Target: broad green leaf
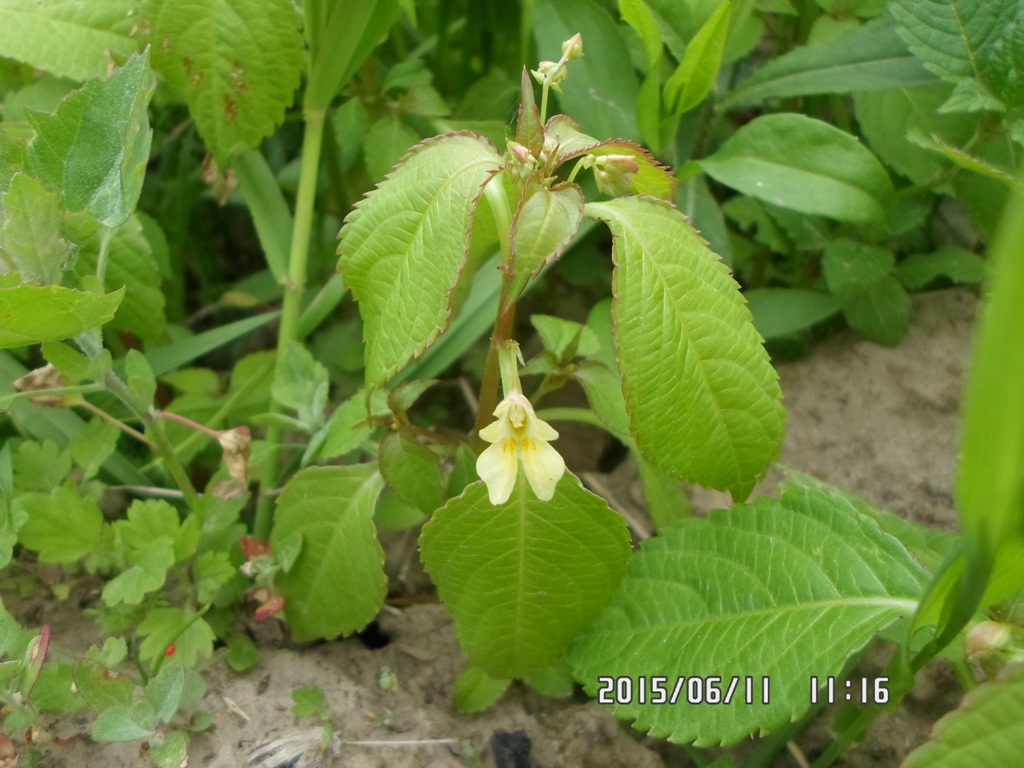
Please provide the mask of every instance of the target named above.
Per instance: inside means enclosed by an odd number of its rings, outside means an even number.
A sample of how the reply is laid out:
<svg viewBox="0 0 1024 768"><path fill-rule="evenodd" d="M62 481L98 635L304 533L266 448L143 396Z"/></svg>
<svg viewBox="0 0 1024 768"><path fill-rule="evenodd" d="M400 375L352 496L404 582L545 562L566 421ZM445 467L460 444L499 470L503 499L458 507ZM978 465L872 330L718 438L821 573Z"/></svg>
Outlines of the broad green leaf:
<svg viewBox="0 0 1024 768"><path fill-rule="evenodd" d="M150 661L164 655L170 644L174 644L173 660L186 668L194 667L199 658L209 658L213 651L213 642L216 636L205 620L193 612L171 607L150 609L136 631L138 635L146 638L139 647L141 661Z"/></svg>
<svg viewBox="0 0 1024 768"><path fill-rule="evenodd" d="M895 255L885 248L870 246L841 238L830 245L822 258L822 268L829 290L839 299L845 318L850 325L870 338L888 345L895 345L903 338L909 326L910 300L901 284L893 275Z"/></svg>
<svg viewBox="0 0 1024 768"><path fill-rule="evenodd" d="M112 707L129 705L133 699L134 684L130 677L113 671L97 661L90 659L82 659L74 665L73 676L75 684L90 708L98 713Z"/></svg>
<svg viewBox="0 0 1024 768"><path fill-rule="evenodd" d="M296 687L292 692L293 705L292 712L297 717L306 717L318 715L323 711L326 705L326 694L320 686L314 684Z"/></svg>
<svg viewBox="0 0 1024 768"><path fill-rule="evenodd" d="M947 106L972 111L1018 106L1024 103L1024 94L1021 90L1020 66L1024 61L1024 39L1020 28L1022 7L1018 0L999 2L985 2L978 0L895 0L889 5L898 25L897 31L928 70L957 86Z"/></svg>
<svg viewBox="0 0 1024 768"><path fill-rule="evenodd" d="M180 662L174 662L163 665L158 674L148 680L145 686L145 698L153 707L158 721L162 723L168 723L177 711L183 692L185 680L185 672Z"/></svg>
<svg viewBox="0 0 1024 768"><path fill-rule="evenodd" d="M956 246L948 245L928 254L912 254L898 264L896 268L896 276L904 286L910 290L919 290L927 286L939 278L947 278L957 284L973 285L981 283L985 277L987 264L983 258L965 249Z"/></svg>
<svg viewBox="0 0 1024 768"><path fill-rule="evenodd" d="M419 508L408 503L392 489L386 487L378 498L374 511L373 519L376 526L381 530L394 531L402 531L420 525L428 519L430 513L425 513ZM434 512L435 507L429 511Z"/></svg>
<svg viewBox="0 0 1024 768"><path fill-rule="evenodd" d="M927 136L916 130L910 130L907 135L908 140L917 146L940 155L959 167L982 175L997 181L1012 189L1019 183L1013 171L1000 168L983 158L972 154L964 149L952 145L936 135Z"/></svg>
<svg viewBox="0 0 1024 768"><path fill-rule="evenodd" d="M108 71L112 53L127 55L136 50L136 42L131 38L134 21L131 0L111 0L83 3L72 0L49 0L43 4L36 0L4 0L0 5L0 55L27 63L60 76L80 80L104 76Z"/></svg>
<svg viewBox="0 0 1024 768"><path fill-rule="evenodd" d="M653 736L701 746L737 742L751 734L774 731L808 711L810 678L839 674L851 655L862 649L882 629L914 611L928 577L903 547L840 497L816 490L786 492L779 500L760 497L755 503L711 512L707 518L693 518L646 541L631 562L628 575L601 616L579 638L569 653L577 677L593 695L599 687L598 676L629 677L638 685L638 677L667 676L671 693L678 676L720 676L723 693L738 676L739 683L729 704L688 706L685 688L673 706L617 703L615 713ZM756 681L751 704L745 702L747 675ZM762 701L761 679L770 678L770 701Z"/></svg>
<svg viewBox="0 0 1024 768"><path fill-rule="evenodd" d="M127 220L134 209L141 190L151 142L147 108L154 82L148 66L148 54L132 56L123 67L116 70L103 81L91 81L65 98L53 114L27 112L26 117L36 134L30 143L26 159L28 171L50 189L60 192L63 209L70 211L87 211L101 223L113 227Z"/></svg>
<svg viewBox="0 0 1024 768"><path fill-rule="evenodd" d="M196 557L193 567L193 582L196 590L197 600L201 605L213 601L218 591L230 581L236 572L236 568L231 562L229 554L224 551L210 551L202 553Z"/></svg>
<svg viewBox="0 0 1024 768"><path fill-rule="evenodd" d="M109 322L124 296L124 289L106 294L90 293L54 285L43 287L25 284L14 288L0 289L0 348L18 347L41 342L62 340Z"/></svg>
<svg viewBox="0 0 1024 768"><path fill-rule="evenodd" d="M164 585L168 570L174 563L173 540L168 536L159 536L128 556L129 567L106 584L102 592L103 601L110 608L122 603L129 605L139 605L145 596L160 589Z"/></svg>
<svg viewBox="0 0 1024 768"><path fill-rule="evenodd" d="M256 146L283 120L285 109L292 103L303 67L303 48L298 16L290 0L194 0L185 4L176 0L143 0L138 22L145 41L152 46L153 65L185 101L207 146L222 167L234 156Z"/></svg>
<svg viewBox="0 0 1024 768"><path fill-rule="evenodd" d="M541 270L555 262L568 246L582 221L584 200L581 190L574 184L560 184L550 187L535 183L529 186L518 206L512 223L511 236L511 248L513 269L509 286L505 294L509 303L517 301L528 282L539 274Z"/></svg>
<svg viewBox="0 0 1024 768"><path fill-rule="evenodd" d="M152 704L145 700L132 703L116 705L100 712L89 731L90 738L100 742L125 742L148 738L155 733L158 724Z"/></svg>
<svg viewBox="0 0 1024 768"><path fill-rule="evenodd" d="M1021 754L1024 749L1024 730L1019 726L1024 718L1024 672L1019 667L1001 679L986 683L968 692L957 709L941 718L933 727L929 741L912 752L903 764L907 768L986 768L996 762Z"/></svg>
<svg viewBox="0 0 1024 768"><path fill-rule="evenodd" d="M710 248L721 257L730 268L734 262L730 233L726 225L723 208L711 192L706 177L696 174L684 181L677 194L675 202L677 207L687 218L693 226L708 243ZM732 199L750 199L738 197Z"/></svg>
<svg viewBox="0 0 1024 768"><path fill-rule="evenodd" d="M148 758L160 768L180 768L188 763L188 750L189 738L188 734L182 731L171 731L164 734L157 734L150 742L150 746L146 754ZM197 730L202 730L196 727L196 722L194 719L190 724L190 728Z"/></svg>
<svg viewBox="0 0 1024 768"><path fill-rule="evenodd" d="M365 137L363 148L366 166L372 180L378 182L385 178L406 154L412 146L420 140L420 136L410 128L395 114L389 114L370 126Z"/></svg>
<svg viewBox="0 0 1024 768"><path fill-rule="evenodd" d="M23 546L38 553L41 562L72 563L89 553L97 543L103 523L103 516L93 499L81 497L76 490L65 486L54 488L51 494L37 493L24 494L16 498L13 504L14 510L27 512L28 518L17 534Z"/></svg>
<svg viewBox="0 0 1024 768"><path fill-rule="evenodd" d="M680 115L696 107L707 95L715 84L725 47L732 9L732 0L725 0L708 19L687 46L685 54L679 66L666 82L664 89L664 100L668 114Z"/></svg>
<svg viewBox="0 0 1024 768"><path fill-rule="evenodd" d="M31 692L31 703L37 712L61 712L65 714L72 714L84 708L86 704L74 684L73 669L70 664L47 660L48 662L40 670Z"/></svg>
<svg viewBox="0 0 1024 768"><path fill-rule="evenodd" d="M835 315L841 308L840 303L835 296L825 292L794 288L758 288L744 292L757 331L766 339L778 338L790 335L810 327Z"/></svg>
<svg viewBox="0 0 1024 768"><path fill-rule="evenodd" d="M384 483L373 464L305 469L293 476L279 497L271 540L272 546L296 532L303 536L303 549L290 571L278 578L277 585L286 600L285 614L293 636L299 641L320 638L331 639L360 630L377 615L386 593L386 577L383 570L384 554L377 540L372 518L374 503Z"/></svg>
<svg viewBox="0 0 1024 768"><path fill-rule="evenodd" d="M224 660L233 671L241 673L253 668L260 662L260 654L253 641L248 635L241 632L233 632L226 637L227 649Z"/></svg>
<svg viewBox="0 0 1024 768"><path fill-rule="evenodd" d="M465 267L472 216L484 184L501 166L502 160L489 142L475 134L459 133L425 141L415 148L398 168L348 216L340 234L339 267L359 304L365 327L366 351L366 381L369 389L378 389L410 360L424 351L447 326L451 315L450 297Z"/></svg>
<svg viewBox="0 0 1024 768"><path fill-rule="evenodd" d="M582 488L578 480L567 472L559 482L551 501L541 502L529 489L521 471L510 499L502 505L491 506L485 484L477 481L436 513L423 529L420 540L422 561L454 619L456 633L472 664L496 679L518 677L556 662L562 655L571 639L598 613L621 578L630 553L628 532L622 518L608 508L605 501Z"/></svg>
<svg viewBox="0 0 1024 768"><path fill-rule="evenodd" d="M741 128L712 155L699 161L701 168L718 181L749 195L782 207L808 214L827 216L836 220L858 222L884 219L886 203L892 195L891 181L879 161L851 135L823 122L797 114L775 114L759 117Z"/></svg>
<svg viewBox="0 0 1024 768"><path fill-rule="evenodd" d="M71 244L61 236L62 217L56 193L45 189L40 182L22 173L18 173L13 177L7 192L0 198L0 272L17 271L22 281L39 283L44 285L58 283L65 267L73 255Z"/></svg>
<svg viewBox="0 0 1024 768"><path fill-rule="evenodd" d="M721 100L722 108L743 104L758 103L770 98L780 98L825 93L847 93L911 87L934 82L934 78L907 49L906 45L897 35L892 20L887 17L863 26L823 45L804 46L769 61L752 75L741 82Z"/></svg>
<svg viewBox="0 0 1024 768"><path fill-rule="evenodd" d="M660 124L661 116L661 81L660 62L662 57L663 43L657 22L644 0L619 0L618 7L623 20L637 33L644 47L646 62L646 74L637 95L637 123L642 139L647 145L656 148L661 146Z"/></svg>
<svg viewBox="0 0 1024 768"><path fill-rule="evenodd" d="M572 114L586 132L596 135L631 140L639 139L636 123L636 105L637 81L623 37L609 14L593 0L538 0L535 5L533 30L540 58L557 61L561 55L561 44L578 32L584 40L584 57L568 65L568 80L560 85L559 102L564 112Z"/></svg>
<svg viewBox="0 0 1024 768"><path fill-rule="evenodd" d="M588 205L587 214L607 221L614 237L613 317L619 369L633 436L642 455L676 477L733 492L734 497L745 497L778 453L784 417L777 379L739 290L726 268L675 208L648 198L632 197Z"/></svg>
<svg viewBox="0 0 1024 768"><path fill-rule="evenodd" d="M76 464L81 468L83 479L88 480L93 478L107 459L114 451L121 433L117 427L101 419L95 419L87 423L83 432L71 438L68 445L69 450Z"/></svg>
<svg viewBox="0 0 1024 768"><path fill-rule="evenodd" d="M525 147L533 157L539 157L543 151L544 139L544 130L541 121L539 109L536 104L533 88L534 83L528 69L524 66L521 78L521 99L516 134L516 142Z"/></svg>
<svg viewBox="0 0 1024 768"><path fill-rule="evenodd" d="M141 221L134 214L115 230L106 246L107 263L104 284L107 289L125 288L125 297L108 328L133 334L148 344L165 341L167 323L164 310L166 302L161 286L159 267ZM95 236L79 252L77 270L80 275L95 274L101 248L100 236Z"/></svg>
<svg viewBox="0 0 1024 768"><path fill-rule="evenodd" d="M979 126L979 117L960 113L950 114L938 112L942 104L952 92L947 83L938 82L928 86L892 89L856 93L854 97L855 113L858 124L871 149L890 167L916 184L925 184L941 172L949 168L949 164L938 154L922 147L908 139L910 132L922 136L934 135L955 146L961 146L967 143Z"/></svg>
<svg viewBox="0 0 1024 768"><path fill-rule="evenodd" d="M481 668L470 663L463 667L456 681L455 688L455 706L458 711L465 714L480 712L488 708L500 698L511 683L509 679L494 678Z"/></svg>
<svg viewBox="0 0 1024 768"><path fill-rule="evenodd" d="M135 500L127 510L127 520L120 520L113 523L118 535L126 547L130 557L135 553L141 553L158 537L167 536L171 541L172 563L182 564L196 553L201 535L195 517L189 516L182 521L177 510L165 500L149 500Z"/></svg>
<svg viewBox="0 0 1024 768"><path fill-rule="evenodd" d="M29 441L23 442L12 457L12 469L15 486L20 492L31 491L48 492L62 484L72 469L72 457L68 450L59 448L57 444L49 439L42 442Z"/></svg>
<svg viewBox="0 0 1024 768"><path fill-rule="evenodd" d="M317 429L324 423L324 411L328 400L329 386L327 369L298 341L290 341L283 349L278 359L272 390L274 399L284 406L297 412L299 420L310 432Z"/></svg>
<svg viewBox="0 0 1024 768"><path fill-rule="evenodd" d="M386 416L389 412L383 391L375 391L371 397L369 413L365 391L361 389L354 395L336 408L323 429L323 438L318 454L321 459L329 459L349 453L357 448L372 435L372 428L368 423L371 416Z"/></svg>
<svg viewBox="0 0 1024 768"><path fill-rule="evenodd" d="M571 359L577 356L588 357L598 354L600 343L594 330L578 323L553 316L534 314L530 318L530 322L538 332L545 349L559 359Z"/></svg>
<svg viewBox="0 0 1024 768"><path fill-rule="evenodd" d="M443 504L443 476L439 460L435 453L404 431L391 431L381 440L379 454L380 471L388 485L402 500L416 508L424 515L430 515Z"/></svg>
<svg viewBox="0 0 1024 768"><path fill-rule="evenodd" d="M681 483L663 471L640 455L636 455L637 464L643 484L644 497L647 504L647 511L659 531L677 524L691 515L691 507Z"/></svg>

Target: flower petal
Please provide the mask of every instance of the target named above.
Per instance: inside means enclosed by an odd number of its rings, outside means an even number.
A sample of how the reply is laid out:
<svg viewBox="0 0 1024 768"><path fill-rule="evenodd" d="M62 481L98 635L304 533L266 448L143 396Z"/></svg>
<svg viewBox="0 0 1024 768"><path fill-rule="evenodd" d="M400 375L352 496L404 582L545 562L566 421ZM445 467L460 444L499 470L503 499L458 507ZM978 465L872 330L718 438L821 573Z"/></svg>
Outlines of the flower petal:
<svg viewBox="0 0 1024 768"><path fill-rule="evenodd" d="M545 501L549 500L553 497L555 488L565 471L565 463L559 452L547 443L529 436L522 438L520 455L524 472L529 483L534 492L540 500Z"/></svg>
<svg viewBox="0 0 1024 768"><path fill-rule="evenodd" d="M549 441L557 439L560 434L546 422L534 416L530 422L532 436L540 440Z"/></svg>
<svg viewBox="0 0 1024 768"><path fill-rule="evenodd" d="M508 500L515 484L518 471L518 460L517 441L513 438L507 438L494 443L481 453L477 460L476 467L477 473L488 488L489 499L492 505L502 504Z"/></svg>

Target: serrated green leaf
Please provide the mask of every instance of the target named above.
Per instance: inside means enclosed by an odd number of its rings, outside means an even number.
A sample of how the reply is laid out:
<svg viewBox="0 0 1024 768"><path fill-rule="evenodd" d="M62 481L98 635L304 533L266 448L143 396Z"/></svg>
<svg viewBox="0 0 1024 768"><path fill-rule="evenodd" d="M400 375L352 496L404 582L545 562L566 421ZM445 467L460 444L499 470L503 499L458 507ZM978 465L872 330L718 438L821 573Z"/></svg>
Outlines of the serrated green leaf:
<svg viewBox="0 0 1024 768"><path fill-rule="evenodd" d="M582 59L569 63L569 79L560 85L559 103L564 111L575 116L585 131L600 136L607 136L633 140L639 138L635 119L638 84L633 68L622 64L630 61L629 53L619 29L604 8L591 0L539 0L535 5L533 30L540 59L558 60L561 55L561 44L578 32L584 40L585 54Z"/></svg>
<svg viewBox="0 0 1024 768"><path fill-rule="evenodd" d="M185 671L179 661L163 665L158 674L146 681L144 697L153 707L157 720L162 723L169 722L177 711L183 693L185 680Z"/></svg>
<svg viewBox="0 0 1024 768"><path fill-rule="evenodd" d="M212 602L218 591L233 578L236 572L227 552L203 552L196 558L193 568L193 577L198 603L203 604Z"/></svg>
<svg viewBox="0 0 1024 768"><path fill-rule="evenodd" d="M26 113L26 117L36 134L30 143L26 159L28 171L47 187L60 193L63 208L68 211L88 211L99 221L108 226L116 226L127 220L138 200L149 155L151 137L146 110L154 83L148 64L148 54L134 56L103 81L91 81L65 98L54 114Z"/></svg>
<svg viewBox="0 0 1024 768"><path fill-rule="evenodd" d="M137 630L138 635L146 638L139 647L140 657L142 661L151 661L164 654L166 649L173 643L175 647L173 655L174 660L186 668L192 668L200 657L207 658L212 655L215 634L203 618L196 618L195 613L177 608L154 608L149 611Z"/></svg>
<svg viewBox="0 0 1024 768"><path fill-rule="evenodd" d="M754 677L758 687L750 705L740 691L729 704L706 706L615 705L615 713L651 735L700 746L736 742L757 731L769 732L799 718L808 709L810 676L838 675L851 654L863 648L880 629L913 612L928 577L896 540L881 533L875 525L838 496L807 490L711 513L706 519L694 518L643 543L612 602L574 645L569 655L577 676L592 694L598 688L598 676L629 677L664 675L672 682L682 675L721 676L725 691L734 677ZM759 687L763 677L770 678L770 702L764 704Z"/></svg>
<svg viewBox="0 0 1024 768"><path fill-rule="evenodd" d="M7 192L0 201L0 269L4 272L17 271L23 281L47 285L59 282L62 273L72 256L71 245L61 235L61 214L56 193L45 189L40 182L22 173L16 173L12 179Z"/></svg>
<svg viewBox="0 0 1024 768"><path fill-rule="evenodd" d="M320 686L314 684L312 685L299 686L292 690L293 705L292 712L297 717L304 717L318 715L326 705L326 694Z"/></svg>
<svg viewBox="0 0 1024 768"><path fill-rule="evenodd" d="M778 453L784 417L777 380L742 297L728 270L675 208L650 198L632 197L588 205L587 214L607 221L614 235L613 320L619 368L631 426L639 451L649 460L679 478L730 491L737 497L745 497Z"/></svg>
<svg viewBox="0 0 1024 768"><path fill-rule="evenodd" d="M42 342L62 340L107 323L112 319L124 295L124 289L106 294L96 294L53 285L43 287L26 284L12 288L0 289L0 349L23 346Z"/></svg>
<svg viewBox="0 0 1024 768"><path fill-rule="evenodd" d="M97 662L108 669L116 669L127 656L127 641L122 637L107 637L104 641L102 648L98 648L94 645L90 647L86 654L86 658Z"/></svg>
<svg viewBox="0 0 1024 768"><path fill-rule="evenodd" d="M125 287L125 297L109 327L131 333L148 343L164 341L167 323L164 310L166 302L161 286L159 267L141 220L134 214L115 230L106 246L107 262L104 284L107 289ZM95 274L101 248L100 237L96 235L79 252L76 268L79 275Z"/></svg>
<svg viewBox="0 0 1024 768"><path fill-rule="evenodd" d="M60 76L80 80L104 76L108 71L111 53L128 55L137 48L130 34L134 20L131 11L132 3L127 0L111 0L100 3L81 3L74 0L51 0L43 4L33 0L5 0L0 7L0 55L25 62Z"/></svg>
<svg viewBox="0 0 1024 768"><path fill-rule="evenodd" d="M388 485L402 500L416 508L424 515L430 515L443 504L443 476L438 456L404 431L391 431L381 441L379 455L380 471Z"/></svg>
<svg viewBox="0 0 1024 768"><path fill-rule="evenodd" d="M300 471L287 484L279 497L271 541L272 545L297 531L303 535L303 549L290 571L278 578L277 585L286 600L285 612L291 632L298 641L319 638L331 639L357 631L370 622L379 610L386 593L386 577L383 570L384 556L372 522L373 506L384 482L372 464L354 466L311 468Z"/></svg>
<svg viewBox="0 0 1024 768"><path fill-rule="evenodd" d="M361 389L354 395L335 409L323 430L324 436L319 452L319 458L328 459L349 453L359 447L372 433L372 429L367 423L370 416L386 416L389 412L384 391L375 391L371 397L370 412L368 414L365 391Z"/></svg>
<svg viewBox="0 0 1024 768"><path fill-rule="evenodd" d="M593 329L575 322L547 315L533 314L530 318L530 322L538 332L545 349L560 359L570 356L590 357L597 354L600 347L597 335Z"/></svg>
<svg viewBox="0 0 1024 768"><path fill-rule="evenodd" d="M283 119L285 109L292 103L303 67L303 47L298 15L289 0L144 0L138 22L147 42L152 46L153 65L186 102L202 137L220 165L226 166L231 157L258 145Z"/></svg>
<svg viewBox="0 0 1024 768"><path fill-rule="evenodd" d="M721 64L730 23L732 0L726 0L718 6L689 43L680 65L667 81L664 88L664 100L668 114L680 115L696 107L706 96L714 85Z"/></svg>
<svg viewBox="0 0 1024 768"><path fill-rule="evenodd" d="M997 181L1012 189L1018 185L1018 181L1015 175L1011 172L998 167L987 160L972 154L959 147L954 146L936 135L927 136L917 130L910 130L907 135L908 140L917 146L935 153L949 160L958 167L977 173Z"/></svg>
<svg viewBox="0 0 1024 768"><path fill-rule="evenodd" d="M941 277L947 278L956 284L974 285L982 282L986 272L986 263L983 258L965 249L955 246L946 246L928 254L912 254L898 264L896 268L896 275L902 284L909 290L920 290Z"/></svg>
<svg viewBox="0 0 1024 768"><path fill-rule="evenodd" d="M126 377L128 386L142 402L148 406L153 403L157 387L156 378L148 361L142 353L134 349L130 349L126 355L125 364Z"/></svg>
<svg viewBox="0 0 1024 768"><path fill-rule="evenodd" d="M606 501L583 489L578 480L567 472L559 482L551 500L543 503L529 490L521 472L511 496L505 504L490 506L486 486L477 481L435 514L423 530L420 540L422 561L454 619L456 632L471 662L494 678L518 677L558 661L570 641L600 610L623 574L630 553L628 532L622 518L607 507Z"/></svg>
<svg viewBox="0 0 1024 768"><path fill-rule="evenodd" d="M388 114L369 127L363 143L363 150L367 168L373 181L378 182L385 178L406 154L412 146L420 140L420 136L410 128L405 125L398 115Z"/></svg>
<svg viewBox="0 0 1024 768"><path fill-rule="evenodd" d="M101 742L126 742L147 738L156 732L157 722L152 705L147 701L143 700L130 704L120 704L101 711L90 729L89 734L94 740Z"/></svg>
<svg viewBox="0 0 1024 768"><path fill-rule="evenodd" d="M778 338L790 335L810 327L831 317L840 311L841 305L837 298L829 293L795 288L759 288L744 292L757 331L766 339Z"/></svg>
<svg viewBox="0 0 1024 768"><path fill-rule="evenodd" d="M1024 60L1024 38L1021 27L1021 4L1016 0L995 3L972 0L895 0L889 5L898 25L897 30L910 49L930 71L955 84L961 96L970 94L971 109L981 108L1001 110L1004 104L1011 107L1024 103L1021 87L1020 65Z"/></svg>
<svg viewBox="0 0 1024 768"><path fill-rule="evenodd" d="M103 523L103 516L93 499L81 497L76 490L63 486L54 489L51 494L36 493L24 494L16 498L13 504L13 510L27 512L27 520L17 534L22 545L38 553L41 562L71 563L88 554L97 543Z"/></svg>
<svg viewBox="0 0 1024 768"><path fill-rule="evenodd" d="M14 485L20 491L49 491L61 485L70 472L72 465L72 458L69 451L60 449L52 440L42 442L28 441L22 443L11 459Z"/></svg>
<svg viewBox="0 0 1024 768"><path fill-rule="evenodd" d="M183 563L195 553L199 543L200 535L196 519L190 516L182 522L176 509L164 500L135 500L129 508L127 514L127 520L121 520L113 523L119 536L127 548L129 557L134 553L142 553L153 540L159 537L167 537L172 541L172 562Z"/></svg>
<svg viewBox="0 0 1024 768"><path fill-rule="evenodd" d="M887 17L867 24L823 45L804 46L771 60L731 90L721 101L722 108L743 104L758 103L770 98L782 98L823 93L844 93L913 87L934 82L934 78L907 49L906 45L896 33L893 21Z"/></svg>
<svg viewBox="0 0 1024 768"><path fill-rule="evenodd" d="M146 754L159 768L180 768L188 763L188 735L181 731L172 731L163 735L162 740L159 734L150 742L150 746ZM190 729L201 730L194 728L194 724L190 723Z"/></svg>
<svg viewBox="0 0 1024 768"><path fill-rule="evenodd" d="M503 162L490 143L475 134L461 133L428 140L415 147L391 176L350 213L340 234L339 267L358 302L365 326L367 387L377 390L410 360L424 351L448 325L451 313L450 297L465 267L471 219L484 184Z"/></svg>
<svg viewBox="0 0 1024 768"><path fill-rule="evenodd" d="M108 607L113 607L123 602L128 605L138 605L146 595L158 590L164 585L168 570L174 563L173 540L168 536L159 536L131 555L129 559L130 566L106 584L102 592L103 601Z"/></svg>
<svg viewBox="0 0 1024 768"><path fill-rule="evenodd" d="M465 665L460 672L455 684L455 706L458 711L465 714L470 714L480 712L490 707L501 697L510 684L510 680L491 677L485 670L470 663Z"/></svg>
<svg viewBox="0 0 1024 768"><path fill-rule="evenodd" d="M712 155L699 161L701 168L718 181L744 193L782 207L809 214L826 216L841 221L868 221L884 219L886 203L892 195L891 181L879 161L851 135L823 122L797 114L773 114L757 118L741 128Z"/></svg>
<svg viewBox="0 0 1024 768"><path fill-rule="evenodd" d="M274 398L281 404L297 412L299 420L305 427L307 431L314 431L322 425L329 392L328 370L299 342L293 340L284 346L277 362L272 391Z"/></svg>
<svg viewBox="0 0 1024 768"><path fill-rule="evenodd" d="M561 184L550 187L537 183L528 188L518 206L513 219L511 233L511 248L513 269L509 287L504 291L508 305L518 300L527 283L543 269L556 261L568 246L582 221L584 200L581 190L574 184Z"/></svg>
<svg viewBox="0 0 1024 768"><path fill-rule="evenodd" d="M96 419L87 423L85 429L80 433L72 437L68 445L69 450L75 462L82 469L82 476L84 480L92 479L109 456L114 452L120 433L120 429L105 421Z"/></svg>
<svg viewBox="0 0 1024 768"><path fill-rule="evenodd" d="M244 672L256 666L260 660L260 654L252 639L244 633L237 632L228 635L226 639L227 649L225 660L229 667L236 672Z"/></svg>
<svg viewBox="0 0 1024 768"><path fill-rule="evenodd" d="M129 705L133 699L134 683L129 677L110 670L105 666L91 659L82 659L74 665L73 675L75 684L90 708L97 712L101 712L112 707Z"/></svg>
<svg viewBox="0 0 1024 768"><path fill-rule="evenodd" d="M866 245L849 240L841 239L833 242L822 257L822 269L829 289L841 302L844 315L850 325L872 339L885 344L895 345L903 338L909 326L910 301L904 289L892 274L895 262L894 254L887 249Z"/></svg>
<svg viewBox="0 0 1024 768"><path fill-rule="evenodd" d="M940 719L933 728L929 741L912 752L903 764L907 768L986 768L996 761L1020 754L1024 748L1024 729L1019 728L1024 715L1024 673L1018 668L1004 679L986 683L968 692L958 708Z"/></svg>

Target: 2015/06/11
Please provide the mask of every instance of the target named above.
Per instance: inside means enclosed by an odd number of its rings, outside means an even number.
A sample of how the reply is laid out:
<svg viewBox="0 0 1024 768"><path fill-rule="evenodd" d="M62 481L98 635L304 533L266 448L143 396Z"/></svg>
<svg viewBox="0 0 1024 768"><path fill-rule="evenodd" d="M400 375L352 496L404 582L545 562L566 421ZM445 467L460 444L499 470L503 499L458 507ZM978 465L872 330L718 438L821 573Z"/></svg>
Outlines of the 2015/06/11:
<svg viewBox="0 0 1024 768"><path fill-rule="evenodd" d="M756 703L766 705L770 703L770 679L767 675L760 678L752 676L734 676L724 679L719 676L679 676L672 681L666 676L640 676L636 678L628 677L598 676L597 703L612 705L650 704L655 705L674 705L678 703L687 703L692 705L709 704L730 704L735 698L749 705Z"/></svg>

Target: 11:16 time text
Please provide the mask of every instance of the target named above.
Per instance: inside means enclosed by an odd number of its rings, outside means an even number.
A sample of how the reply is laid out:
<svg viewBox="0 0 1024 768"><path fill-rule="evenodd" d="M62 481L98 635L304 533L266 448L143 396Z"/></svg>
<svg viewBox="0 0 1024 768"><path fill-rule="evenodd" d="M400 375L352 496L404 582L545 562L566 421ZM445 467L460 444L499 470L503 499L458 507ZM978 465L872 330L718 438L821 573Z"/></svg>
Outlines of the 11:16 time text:
<svg viewBox="0 0 1024 768"><path fill-rule="evenodd" d="M618 705L643 704L660 705L674 705L678 703L701 705L729 704L734 701L752 705L756 702L765 705L770 703L770 677L736 676L723 678L718 676L680 676L673 678L662 676L615 677L611 676L599 676L598 681L597 701L601 704Z"/></svg>

